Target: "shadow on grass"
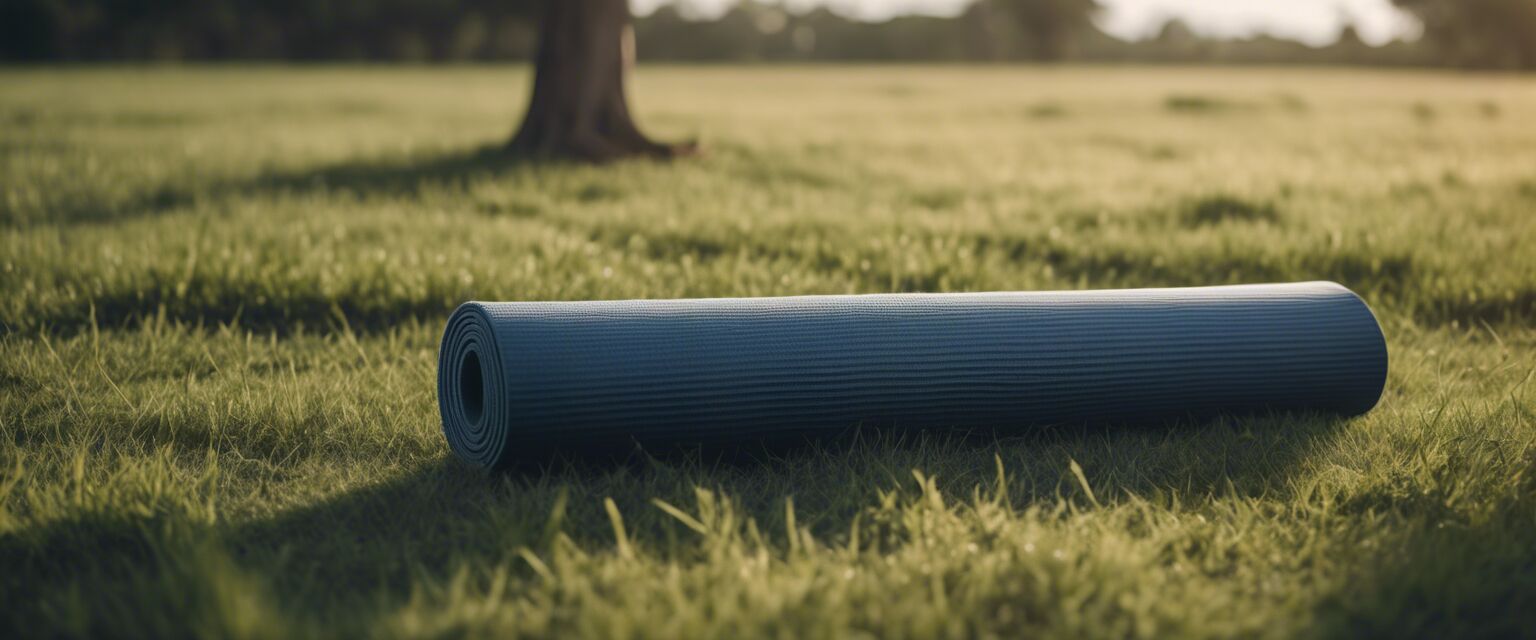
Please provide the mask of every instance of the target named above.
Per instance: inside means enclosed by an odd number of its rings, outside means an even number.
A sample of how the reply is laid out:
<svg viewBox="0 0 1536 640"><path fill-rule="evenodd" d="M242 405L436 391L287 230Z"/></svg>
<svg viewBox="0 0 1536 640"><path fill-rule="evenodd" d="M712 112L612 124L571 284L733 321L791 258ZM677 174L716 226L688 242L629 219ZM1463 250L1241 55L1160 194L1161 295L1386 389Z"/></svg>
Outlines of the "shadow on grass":
<svg viewBox="0 0 1536 640"><path fill-rule="evenodd" d="M451 151L431 156L403 156L398 158L353 160L318 168L269 172L247 179L228 180L204 187L163 186L129 198L125 202L105 203L91 197L58 204L47 222L59 224L84 223L113 223L155 216L205 202L212 203L240 197L285 195L296 196L318 193L339 193L362 197L411 196L430 189L462 187L478 180L498 176L531 164L530 158L510 153L501 145L486 145L480 147ZM9 216L0 216L0 220L14 220Z"/></svg>
<svg viewBox="0 0 1536 640"><path fill-rule="evenodd" d="M271 573L284 600L321 616L343 592L364 593L399 602L424 578L441 584L462 568L517 562L517 548L543 549L559 531L587 549L612 547L615 535L602 501L612 498L636 544L666 554L693 535L652 503L656 498L692 511L699 487L727 497L773 541L784 542L786 497L793 496L798 525L836 545L855 517L879 503L881 490L917 491L913 469L937 478L942 491L962 501L977 486L988 492L995 486L997 460L1007 469L1009 497L1021 507L1065 500L1088 506L1069 465L1078 462L1100 501L1110 505L1134 495L1177 495L1187 506L1222 497L1285 494L1291 477L1315 449L1329 446L1347 420L1307 415L1274 415L1144 427L1116 426L1040 429L1002 439L991 433L852 431L835 438L708 450L668 450L614 457L612 452L583 452L495 475L472 469L447 456L394 478L265 520L233 527L222 536L242 564Z"/></svg>
<svg viewBox="0 0 1536 640"><path fill-rule="evenodd" d="M1319 631L1338 637L1460 637L1503 638L1530 637L1534 628L1530 614L1536 607L1536 453L1528 453L1519 488L1493 500L1489 508L1472 519L1448 509L1443 487L1386 501L1370 494L1357 498L1366 505L1342 505L1364 516L1394 516L1418 524L1373 546L1343 585L1316 606Z"/></svg>

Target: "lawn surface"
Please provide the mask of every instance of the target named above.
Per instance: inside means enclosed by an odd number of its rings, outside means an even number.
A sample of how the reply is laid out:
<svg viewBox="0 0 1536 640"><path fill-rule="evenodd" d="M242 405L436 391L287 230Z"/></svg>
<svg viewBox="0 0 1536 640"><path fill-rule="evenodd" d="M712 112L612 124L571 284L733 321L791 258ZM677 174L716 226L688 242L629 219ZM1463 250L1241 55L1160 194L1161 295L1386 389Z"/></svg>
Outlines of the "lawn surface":
<svg viewBox="0 0 1536 640"><path fill-rule="evenodd" d="M508 163L490 150L511 133L528 85L522 68L245 68L0 70L0 636L546 636L653 637L1040 636L1071 637L1514 635L1536 631L1536 147L1536 78L1369 71L1124 68L643 68L633 90L642 124L663 139L701 138L708 154L688 161L591 167ZM1362 294L1382 320L1392 357L1388 387L1376 411L1357 419L1277 415L1150 427L1027 429L1007 436L885 435L722 462L672 455L607 465L579 462L490 477L450 458L434 399L436 340L449 310L465 299L591 299L1192 285L1334 279Z"/></svg>

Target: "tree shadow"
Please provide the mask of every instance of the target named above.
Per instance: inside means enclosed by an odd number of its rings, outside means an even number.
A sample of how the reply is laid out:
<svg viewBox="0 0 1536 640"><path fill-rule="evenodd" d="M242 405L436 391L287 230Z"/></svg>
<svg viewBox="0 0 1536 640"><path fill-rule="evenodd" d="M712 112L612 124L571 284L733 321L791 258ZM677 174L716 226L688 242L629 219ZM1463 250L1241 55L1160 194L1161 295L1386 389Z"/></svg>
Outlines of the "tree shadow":
<svg viewBox="0 0 1536 640"><path fill-rule="evenodd" d="M270 173L233 186L229 192L243 196L278 194L303 194L319 192L340 192L371 196L414 196L427 189L462 187L485 178L494 177L531 164L531 157L509 152L503 145L486 145L442 153L424 159L417 156L380 160L356 160L329 165L318 169Z"/></svg>
<svg viewBox="0 0 1536 640"><path fill-rule="evenodd" d="M475 182L504 175L534 164L534 158L508 151L504 145L493 144L424 156L420 155L352 160L312 169L284 170L263 173L250 178L219 181L207 186L171 185L145 191L120 202L106 203L92 197L82 197L59 203L47 221L54 223L99 223L108 224L158 216L178 209L246 197L301 196L319 193L339 193L362 197L393 197L416 196L427 190L461 188ZM558 160L538 159L540 165L561 164Z"/></svg>

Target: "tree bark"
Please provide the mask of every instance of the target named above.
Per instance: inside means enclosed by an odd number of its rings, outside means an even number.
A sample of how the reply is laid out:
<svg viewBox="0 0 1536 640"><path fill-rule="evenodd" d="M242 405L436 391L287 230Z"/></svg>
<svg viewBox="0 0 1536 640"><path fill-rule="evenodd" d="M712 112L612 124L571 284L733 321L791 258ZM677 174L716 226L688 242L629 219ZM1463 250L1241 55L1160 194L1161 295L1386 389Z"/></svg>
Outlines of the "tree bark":
<svg viewBox="0 0 1536 640"><path fill-rule="evenodd" d="M633 32L628 0L547 0L543 2L532 98L521 125L508 146L513 153L601 162L629 156L671 157L693 151L695 146L663 144L650 139L638 129L628 109L625 84L634 60Z"/></svg>

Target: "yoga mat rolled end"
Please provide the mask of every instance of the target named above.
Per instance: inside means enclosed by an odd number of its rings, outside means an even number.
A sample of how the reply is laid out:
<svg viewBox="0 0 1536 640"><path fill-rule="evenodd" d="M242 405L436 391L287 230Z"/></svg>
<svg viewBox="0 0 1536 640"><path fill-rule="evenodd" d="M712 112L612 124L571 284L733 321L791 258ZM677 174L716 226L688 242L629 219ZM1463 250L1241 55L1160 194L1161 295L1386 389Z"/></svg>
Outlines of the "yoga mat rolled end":
<svg viewBox="0 0 1536 640"><path fill-rule="evenodd" d="M497 347L494 328L485 304L470 302L459 306L451 316L444 334L439 354L438 397L445 435L453 451L463 459L478 466L493 468L501 466L510 458L508 449L509 435L506 425L511 411L505 385L504 357Z"/></svg>

